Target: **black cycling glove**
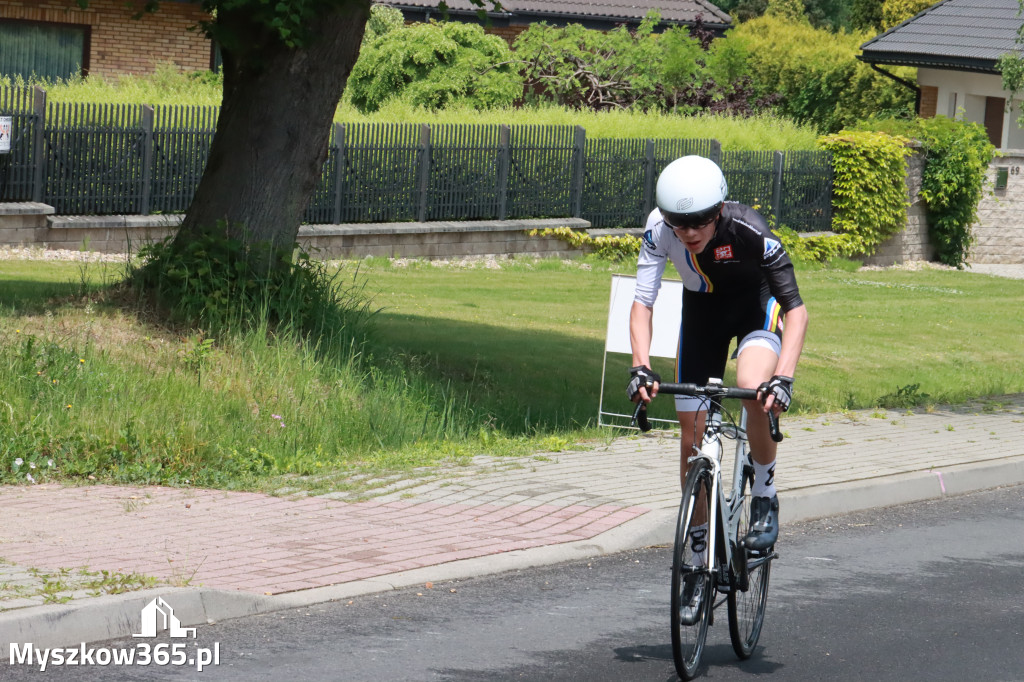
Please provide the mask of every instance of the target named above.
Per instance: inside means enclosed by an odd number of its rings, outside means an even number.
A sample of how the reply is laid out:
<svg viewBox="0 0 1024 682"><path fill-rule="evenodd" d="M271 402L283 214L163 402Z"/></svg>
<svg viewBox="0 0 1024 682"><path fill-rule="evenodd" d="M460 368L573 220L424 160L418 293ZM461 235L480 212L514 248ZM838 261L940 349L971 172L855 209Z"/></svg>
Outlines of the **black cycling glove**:
<svg viewBox="0 0 1024 682"><path fill-rule="evenodd" d="M638 366L630 368L631 379L627 387L627 396L630 401L634 401L638 393L641 386L647 388L652 388L655 382L660 383L662 378L655 372L646 366Z"/></svg>
<svg viewBox="0 0 1024 682"><path fill-rule="evenodd" d="M765 401L769 395L774 396L775 404L779 405L783 411L788 411L791 403L794 378L791 377L774 375L771 380L760 385L758 390L762 395L762 401Z"/></svg>

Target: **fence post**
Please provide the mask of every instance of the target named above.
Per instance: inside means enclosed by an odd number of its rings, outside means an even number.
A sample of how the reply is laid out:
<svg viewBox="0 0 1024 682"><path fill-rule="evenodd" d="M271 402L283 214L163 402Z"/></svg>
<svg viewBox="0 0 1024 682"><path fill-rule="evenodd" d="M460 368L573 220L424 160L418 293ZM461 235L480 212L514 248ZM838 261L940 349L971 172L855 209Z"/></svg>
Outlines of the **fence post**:
<svg viewBox="0 0 1024 682"><path fill-rule="evenodd" d="M417 221L425 222L427 218L429 181L431 169L431 133L429 124L421 124L419 144L420 152L420 160L417 187L418 200L417 205Z"/></svg>
<svg viewBox="0 0 1024 682"><path fill-rule="evenodd" d="M44 142L46 109L46 92L39 86L33 86L33 136L32 159L33 170L32 175L32 202L41 203L43 199L43 189L45 165L45 146Z"/></svg>
<svg viewBox="0 0 1024 682"><path fill-rule="evenodd" d="M143 154L142 163L142 181L140 204L139 210L141 215L149 215L151 211L152 191L152 169L154 153L154 108L149 105L142 105L142 130L143 134L142 149Z"/></svg>
<svg viewBox="0 0 1024 682"><path fill-rule="evenodd" d="M337 150L335 158L334 177L334 200L332 210L332 222L337 225L342 223L342 204L346 164L345 153L345 125L341 123L333 123L334 135L334 139Z"/></svg>
<svg viewBox="0 0 1024 682"><path fill-rule="evenodd" d="M576 125L574 133L572 175L570 185L570 209L572 217L582 217L582 200L585 178L585 158L586 132L584 128Z"/></svg>
<svg viewBox="0 0 1024 682"><path fill-rule="evenodd" d="M509 183L511 159L510 140L510 126L502 124L499 128L499 147L497 188L498 196L498 220L507 220Z"/></svg>
<svg viewBox="0 0 1024 682"><path fill-rule="evenodd" d="M784 161L784 152L780 151L775 151L773 157L773 161L772 210L775 226L779 228L782 224L782 188Z"/></svg>
<svg viewBox="0 0 1024 682"><path fill-rule="evenodd" d="M721 144L717 139L711 139L709 158L718 165L721 166L722 153Z"/></svg>
<svg viewBox="0 0 1024 682"><path fill-rule="evenodd" d="M642 201L644 221L653 210L655 201L655 142L652 138L645 141L645 170Z"/></svg>

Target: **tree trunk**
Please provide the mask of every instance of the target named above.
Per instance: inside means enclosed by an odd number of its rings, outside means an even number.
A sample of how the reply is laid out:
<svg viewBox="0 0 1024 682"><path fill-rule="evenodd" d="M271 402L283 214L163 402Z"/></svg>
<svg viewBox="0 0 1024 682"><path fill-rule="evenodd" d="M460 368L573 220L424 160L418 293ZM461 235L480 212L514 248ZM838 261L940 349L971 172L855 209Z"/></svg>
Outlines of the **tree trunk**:
<svg viewBox="0 0 1024 682"><path fill-rule="evenodd" d="M250 11L220 11L216 20L220 30L236 39L229 44L222 43L225 93L205 172L173 244L177 251L197 236L217 232L250 244L267 243L275 252L290 251L327 156L331 122L358 52L369 13L370 0L352 0L322 15L301 47L289 47L250 20Z"/></svg>

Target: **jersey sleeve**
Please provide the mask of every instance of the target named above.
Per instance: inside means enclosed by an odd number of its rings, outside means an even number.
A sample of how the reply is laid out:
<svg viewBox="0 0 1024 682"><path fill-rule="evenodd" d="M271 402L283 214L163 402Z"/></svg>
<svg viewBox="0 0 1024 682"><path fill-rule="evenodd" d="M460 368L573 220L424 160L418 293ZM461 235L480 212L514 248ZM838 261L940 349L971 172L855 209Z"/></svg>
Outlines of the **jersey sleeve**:
<svg viewBox="0 0 1024 682"><path fill-rule="evenodd" d="M794 267L780 239L772 233L763 217L751 209L744 218L756 226L761 235L761 242L762 252L761 267L766 277L771 294L778 301L784 312L803 305L795 275Z"/></svg>
<svg viewBox="0 0 1024 682"><path fill-rule="evenodd" d="M648 217L641 243L638 259L636 283L634 300L648 307L653 307L657 297L668 258L667 250L660 243L662 235L659 227L663 224L660 213L656 208Z"/></svg>

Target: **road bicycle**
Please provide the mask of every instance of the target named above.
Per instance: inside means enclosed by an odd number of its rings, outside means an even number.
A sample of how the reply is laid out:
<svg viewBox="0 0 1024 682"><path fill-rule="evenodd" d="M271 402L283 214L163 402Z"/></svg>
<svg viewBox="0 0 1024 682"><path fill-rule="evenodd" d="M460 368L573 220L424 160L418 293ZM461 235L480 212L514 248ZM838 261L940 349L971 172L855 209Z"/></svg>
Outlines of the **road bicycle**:
<svg viewBox="0 0 1024 682"><path fill-rule="evenodd" d="M742 409L738 424L722 403L727 398L754 400L758 398L756 390L723 386L721 380L711 379L707 385L661 383L658 393L701 397L707 410L705 433L695 435L694 454L689 458L675 534L671 587L671 627L674 662L678 675L686 681L697 675L709 627L714 621L714 609L727 602L730 636L735 653L742 659L751 657L760 636L765 612L771 563L778 556L773 547L763 551L749 550L741 544L750 527L750 489L753 482L753 471L746 435L747 413ZM731 488L723 487L723 439L735 440L735 451L731 472ZM633 416L636 422L644 432L650 428L642 402ZM777 419L769 413L770 436L777 442L782 440ZM693 590L700 590L703 597L695 614L689 607ZM707 530L700 540L691 540L690 529L707 523Z"/></svg>

